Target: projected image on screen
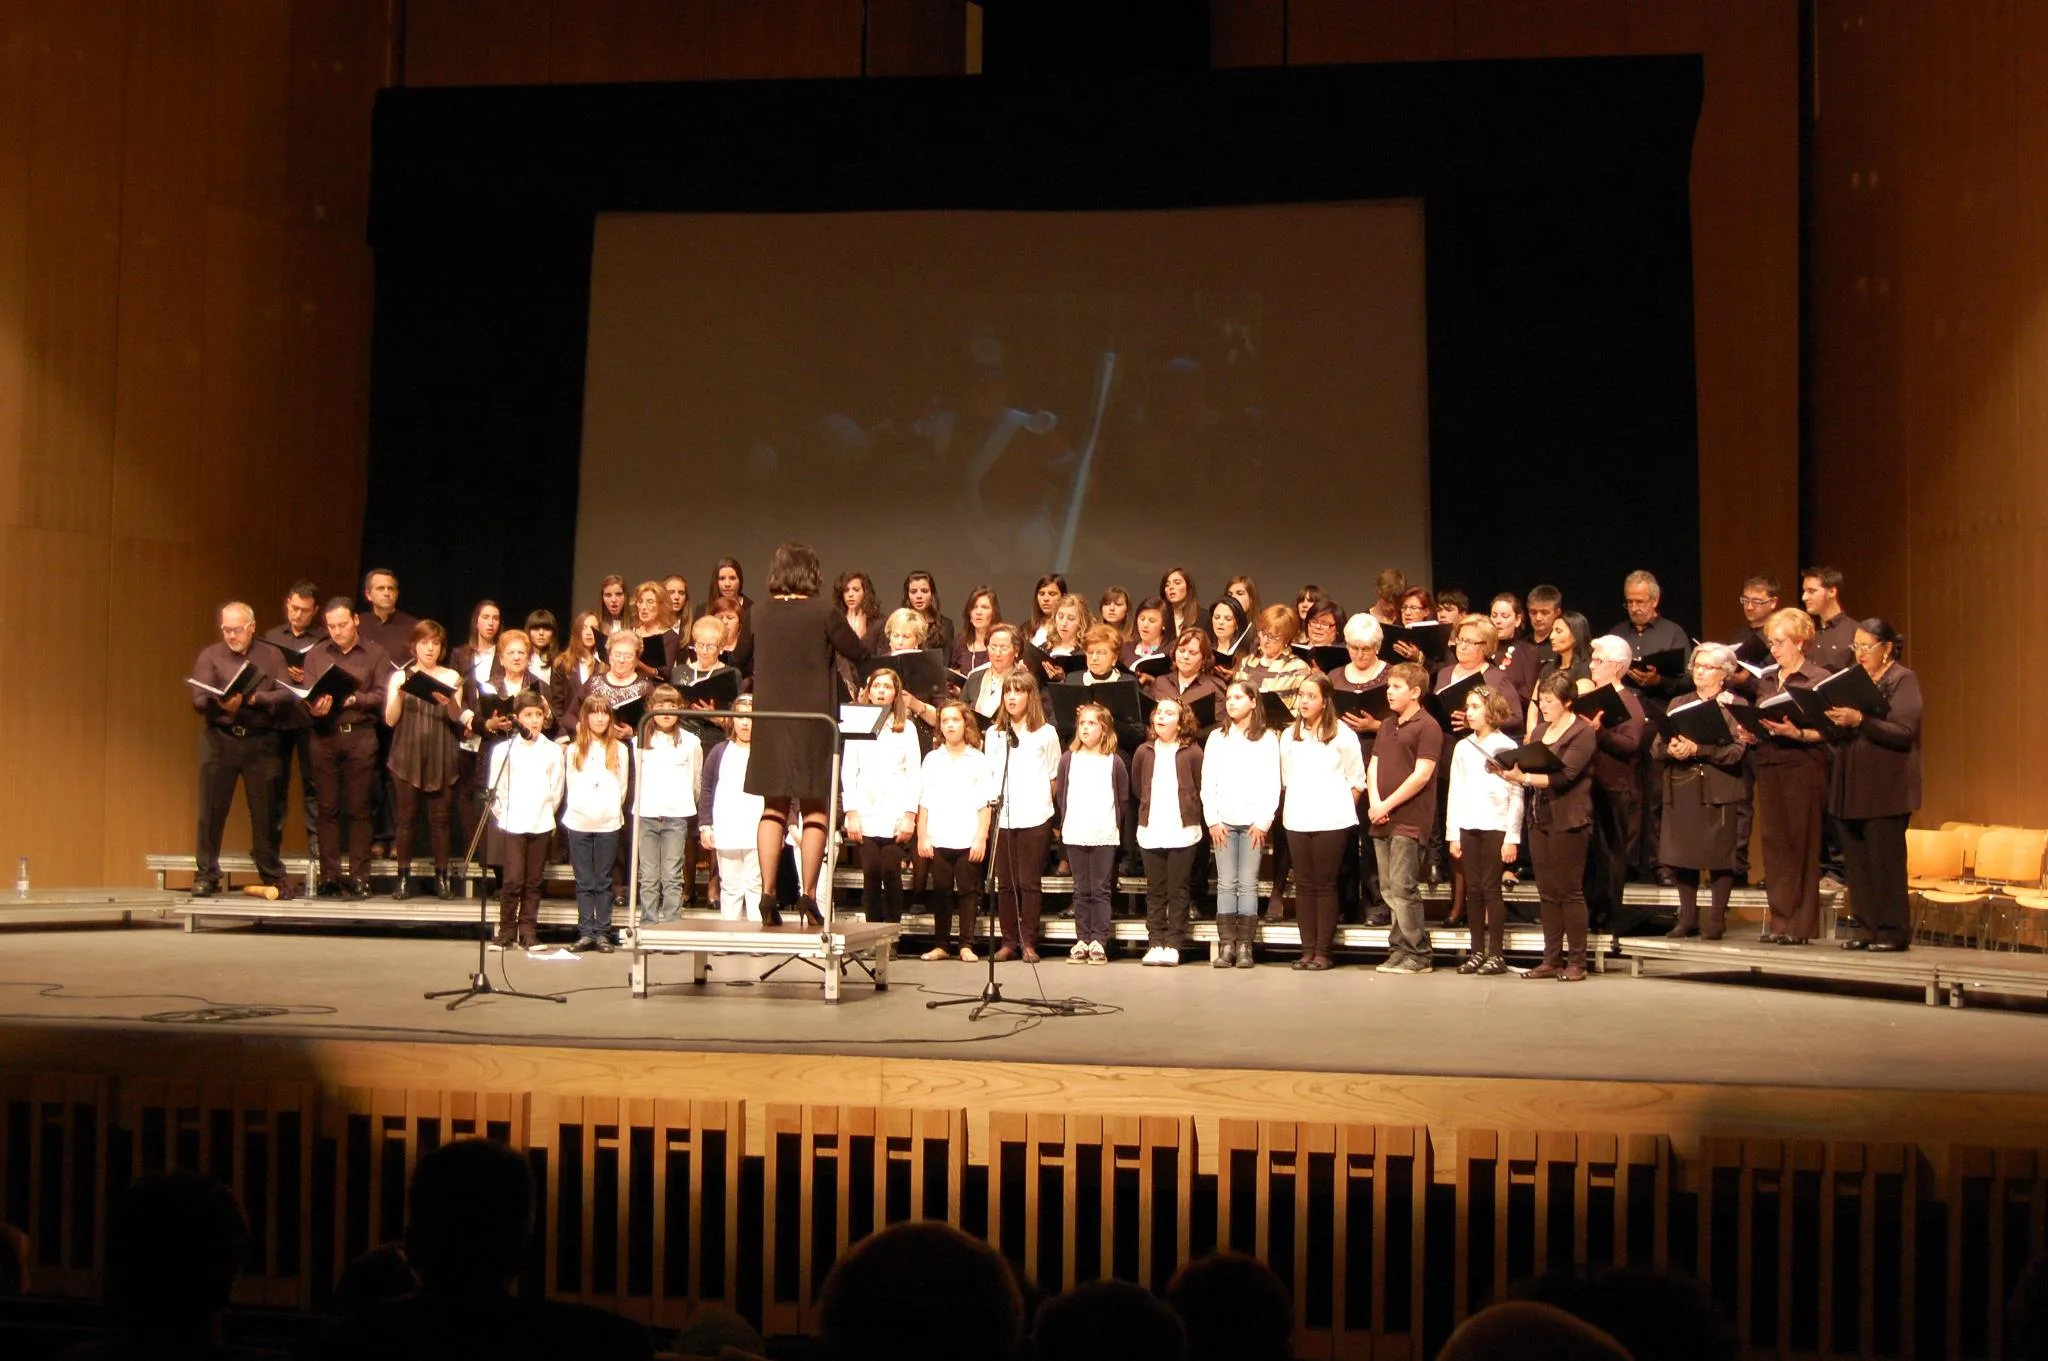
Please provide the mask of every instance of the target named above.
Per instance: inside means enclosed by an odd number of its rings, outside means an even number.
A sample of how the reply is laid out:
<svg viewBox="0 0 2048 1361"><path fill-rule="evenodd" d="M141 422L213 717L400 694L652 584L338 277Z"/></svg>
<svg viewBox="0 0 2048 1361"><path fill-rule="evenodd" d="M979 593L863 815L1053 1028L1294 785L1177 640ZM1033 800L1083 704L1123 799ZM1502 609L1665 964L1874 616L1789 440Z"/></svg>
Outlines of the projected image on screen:
<svg viewBox="0 0 2048 1361"><path fill-rule="evenodd" d="M813 542L828 572L868 570L890 605L905 570L933 570L950 608L975 584L994 584L1015 616L1040 572L1058 571L1090 598L1112 583L1148 596L1168 564L1187 564L1212 598L1230 574L1251 573L1275 599L1312 580L1363 608L1373 573L1389 563L1427 573L1427 448L1420 206L1410 202L1155 213L609 216L599 219L594 262L577 555L579 601L607 571L637 579L681 569L694 580L713 559L730 553L757 573L783 538Z"/></svg>

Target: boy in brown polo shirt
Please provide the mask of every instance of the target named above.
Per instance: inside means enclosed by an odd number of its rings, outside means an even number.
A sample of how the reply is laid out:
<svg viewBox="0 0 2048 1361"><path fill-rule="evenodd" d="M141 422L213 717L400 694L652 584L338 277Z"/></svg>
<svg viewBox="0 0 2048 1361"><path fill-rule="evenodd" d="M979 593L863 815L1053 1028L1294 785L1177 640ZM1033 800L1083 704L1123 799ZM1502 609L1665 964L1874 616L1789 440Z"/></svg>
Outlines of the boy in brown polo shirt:
<svg viewBox="0 0 2048 1361"><path fill-rule="evenodd" d="M1429 682L1425 669L1416 663L1400 663L1388 669L1385 689L1391 718L1381 725L1373 745L1367 775L1368 816L1382 892L1392 916L1388 959L1376 968L1381 973L1427 973L1433 970L1430 942L1416 888L1421 846L1431 830L1436 802L1436 772L1445 739L1439 725L1421 704Z"/></svg>

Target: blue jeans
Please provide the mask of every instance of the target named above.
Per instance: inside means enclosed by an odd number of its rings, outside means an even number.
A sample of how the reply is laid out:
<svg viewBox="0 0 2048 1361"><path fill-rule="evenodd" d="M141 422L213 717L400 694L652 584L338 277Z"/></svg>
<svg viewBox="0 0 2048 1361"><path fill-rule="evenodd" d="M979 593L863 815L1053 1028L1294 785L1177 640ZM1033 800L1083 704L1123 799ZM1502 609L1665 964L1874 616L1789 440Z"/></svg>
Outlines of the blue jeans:
<svg viewBox="0 0 2048 1361"><path fill-rule="evenodd" d="M1224 844L1214 852L1217 874L1217 916L1238 915L1256 917L1258 909L1258 870L1262 850L1252 841L1250 826L1226 826Z"/></svg>
<svg viewBox="0 0 2048 1361"><path fill-rule="evenodd" d="M1432 954L1430 936L1424 924L1424 907L1416 892L1421 846L1417 838L1390 834L1373 838L1381 889L1392 918L1389 942L1389 960L1396 963L1407 957L1429 962Z"/></svg>
<svg viewBox="0 0 2048 1361"><path fill-rule="evenodd" d="M684 860L688 819L681 817L641 817L639 823L638 898L643 919L651 923L678 919L682 910Z"/></svg>
<svg viewBox="0 0 2048 1361"><path fill-rule="evenodd" d="M575 878L578 907L578 939L594 939L612 934L612 897L611 874L617 855L620 835L619 831L587 832L565 829L570 861Z"/></svg>

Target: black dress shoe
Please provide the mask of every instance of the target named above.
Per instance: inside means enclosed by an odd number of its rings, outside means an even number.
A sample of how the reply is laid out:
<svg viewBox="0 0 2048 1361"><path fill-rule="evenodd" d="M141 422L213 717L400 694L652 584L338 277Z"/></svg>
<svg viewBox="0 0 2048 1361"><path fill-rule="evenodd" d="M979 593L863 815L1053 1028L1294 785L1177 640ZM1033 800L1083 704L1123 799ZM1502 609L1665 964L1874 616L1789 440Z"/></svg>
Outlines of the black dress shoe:
<svg viewBox="0 0 2048 1361"><path fill-rule="evenodd" d="M1677 881L1674 871L1667 867L1659 865L1656 870L1656 882L1660 885L1666 887L1676 887Z"/></svg>
<svg viewBox="0 0 2048 1361"><path fill-rule="evenodd" d="M1841 942L1839 948L1850 951L1863 951L1874 948L1871 942L1861 939L1849 939Z"/></svg>
<svg viewBox="0 0 2048 1361"><path fill-rule="evenodd" d="M316 891L316 896L323 899L332 898L340 898L344 892L344 887L340 881L328 880L320 883Z"/></svg>
<svg viewBox="0 0 2048 1361"><path fill-rule="evenodd" d="M434 891L436 896L443 900L452 900L455 896L454 886L450 875L445 872L438 872L434 877Z"/></svg>
<svg viewBox="0 0 2048 1361"><path fill-rule="evenodd" d="M204 898L216 896L221 890L221 884L218 878L196 878L190 887L190 896L197 898Z"/></svg>
<svg viewBox="0 0 2048 1361"><path fill-rule="evenodd" d="M345 892L348 897L360 900L370 898L373 894L373 890L367 878L350 880L346 885Z"/></svg>
<svg viewBox="0 0 2048 1361"><path fill-rule="evenodd" d="M391 896L394 901L406 901L413 897L412 878L409 872L400 872L397 877Z"/></svg>

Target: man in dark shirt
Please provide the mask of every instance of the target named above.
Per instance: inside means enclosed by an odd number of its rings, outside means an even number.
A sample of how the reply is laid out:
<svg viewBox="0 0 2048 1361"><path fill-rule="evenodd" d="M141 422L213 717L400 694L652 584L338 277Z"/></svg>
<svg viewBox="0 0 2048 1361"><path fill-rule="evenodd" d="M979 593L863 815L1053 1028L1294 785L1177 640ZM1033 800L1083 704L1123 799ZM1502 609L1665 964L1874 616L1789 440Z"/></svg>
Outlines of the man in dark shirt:
<svg viewBox="0 0 2048 1361"><path fill-rule="evenodd" d="M310 653L306 672L316 684L337 667L349 678L350 688L340 696L321 694L310 703L312 764L318 789L320 896L368 898L372 840L372 789L376 785L378 737L386 684L393 670L383 648L361 640L358 615L347 597L337 596L327 603L324 617L326 636ZM347 880L341 873L341 816L347 813L349 863Z"/></svg>
<svg viewBox="0 0 2048 1361"><path fill-rule="evenodd" d="M369 608L359 615L359 634L363 642L380 647L394 664L402 666L412 661L411 633L418 620L398 609L399 579L393 570L380 567L365 573L363 596ZM379 725L378 736L377 773L373 798L373 855L387 855L395 836L395 800L386 764L389 758L390 728Z"/></svg>
<svg viewBox="0 0 2048 1361"><path fill-rule="evenodd" d="M1739 598L1745 621L1744 627L1728 642L1736 649L1738 662L1765 668L1773 666L1762 632L1763 624L1778 607L1779 589L1775 577L1757 573L1743 582ZM1746 882L1749 871L1749 851L1754 819L1754 801L1752 797L1735 805L1735 869L1739 879ZM1753 702L1758 692L1758 677L1744 666L1738 666L1727 682L1728 689L1744 700Z"/></svg>
<svg viewBox="0 0 2048 1361"><path fill-rule="evenodd" d="M223 607L219 616L220 640L201 650L194 662L189 687L194 708L205 722L199 777L199 803L195 875L191 891L194 897L212 896L220 890L219 849L224 826L238 780L244 789L251 826L252 853L263 883L290 890L273 831L270 803L279 793L277 732L299 706L297 698L276 681L282 668L250 654L255 635L254 613L246 603L234 602ZM244 667L254 667L253 685L234 685Z"/></svg>
<svg viewBox="0 0 2048 1361"><path fill-rule="evenodd" d="M1436 772L1443 749L1443 730L1422 706L1430 681L1419 664L1401 663L1389 668L1385 685L1390 717L1383 721L1374 741L1367 772L1366 809L1383 894L1392 916L1388 959L1377 968L1379 972L1426 973L1433 970L1430 940L1424 921L1424 910L1415 890L1422 845L1432 832L1436 809Z"/></svg>
<svg viewBox="0 0 2048 1361"><path fill-rule="evenodd" d="M1661 589L1653 574L1637 569L1624 578L1624 600L1627 616L1607 632L1627 642L1636 663L1627 673L1627 684L1636 691L1649 715L1662 715L1672 699L1691 685L1683 660L1671 671L1639 664L1646 658L1674 652L1689 660L1691 638L1685 629L1659 614ZM1677 882L1671 871L1657 863L1658 841L1661 830L1661 802L1656 764L1646 743L1638 765L1638 785L1642 810L1642 836L1633 858L1639 872L1667 885Z"/></svg>
<svg viewBox="0 0 2048 1361"><path fill-rule="evenodd" d="M405 1246L423 1288L415 1295L372 1306L337 1325L318 1353L326 1361L445 1361L449 1358L488 1358L492 1361L650 1361L654 1354L650 1334L637 1323L589 1306L515 1296L514 1287L530 1256L537 1190L525 1155L494 1141L472 1138L447 1143L421 1159L410 1187Z"/></svg>
<svg viewBox="0 0 2048 1361"><path fill-rule="evenodd" d="M1858 663L1852 648L1857 621L1840 605L1839 594L1845 577L1836 567L1821 565L1807 568L1801 574L1801 604L1814 619L1816 633L1806 650L1807 661L1832 674ZM1831 813L1824 813L1822 847L1823 894L1840 893L1844 878L1840 821Z"/></svg>
<svg viewBox="0 0 2048 1361"><path fill-rule="evenodd" d="M1806 568L1801 577L1801 603L1814 620L1816 633L1806 652L1807 659L1832 674L1856 663L1852 647L1857 622L1839 602L1839 593L1844 580L1842 572L1830 565Z"/></svg>
<svg viewBox="0 0 2048 1361"><path fill-rule="evenodd" d="M1549 640L1554 625L1563 612L1562 592L1555 585L1539 584L1530 588L1526 598L1529 642L1539 651L1538 665L1549 656L1551 650Z"/></svg>
<svg viewBox="0 0 2048 1361"><path fill-rule="evenodd" d="M317 791L311 767L310 718L301 706L287 718L278 731L279 763L277 795L271 807L272 841L281 846L295 760L297 766L310 858L319 857ZM310 672L292 658L305 656L325 635L318 604L318 589L311 580L301 579L290 587L284 601L284 622L262 634L263 651L280 649L276 656L265 660L279 663L283 681L301 690L307 685Z"/></svg>

